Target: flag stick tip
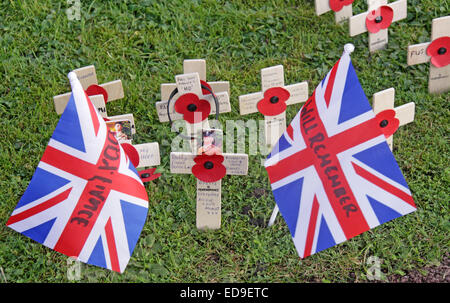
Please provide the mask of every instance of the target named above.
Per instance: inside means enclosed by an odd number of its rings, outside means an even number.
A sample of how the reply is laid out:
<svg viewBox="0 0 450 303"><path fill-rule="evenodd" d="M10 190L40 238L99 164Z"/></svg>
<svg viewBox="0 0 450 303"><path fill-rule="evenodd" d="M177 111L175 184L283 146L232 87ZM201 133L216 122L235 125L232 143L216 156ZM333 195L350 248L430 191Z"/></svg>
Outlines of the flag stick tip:
<svg viewBox="0 0 450 303"><path fill-rule="evenodd" d="M72 82L78 79L76 73L74 72L69 72L68 77L70 82Z"/></svg>
<svg viewBox="0 0 450 303"><path fill-rule="evenodd" d="M352 43L348 43L344 45L344 53L346 53L350 55L353 51L354 51L355 47Z"/></svg>

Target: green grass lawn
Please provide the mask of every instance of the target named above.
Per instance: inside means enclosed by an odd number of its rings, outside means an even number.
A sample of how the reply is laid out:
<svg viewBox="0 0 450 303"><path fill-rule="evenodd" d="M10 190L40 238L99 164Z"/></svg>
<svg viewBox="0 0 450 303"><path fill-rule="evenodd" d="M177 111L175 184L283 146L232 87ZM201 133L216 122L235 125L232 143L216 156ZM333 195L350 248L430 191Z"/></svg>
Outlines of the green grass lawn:
<svg viewBox="0 0 450 303"><path fill-rule="evenodd" d="M5 223L28 185L59 118L54 111L52 96L69 91L67 75L68 71L87 65L95 65L100 83L122 79L126 98L108 104L108 114L134 113L137 131L134 143L160 142L162 177L146 185L150 201L147 221L127 269L121 274L83 264L81 268L81 281L100 282L298 282L313 281L334 282L367 281L368 259L372 256L379 257L384 278L439 263L448 250L449 240L449 94L429 95L427 91L429 64L408 67L406 63L407 45L430 41L431 19L450 14L450 3L445 0L408 0L408 17L390 27L388 49L372 54L368 52L367 33L350 39L347 25L337 26L332 12L319 17L315 15L313 1L180 1L81 1L81 20L68 21L65 11L69 5L64 1L19 1L8 0L0 2L0 184L0 281L17 282L67 282L68 257L51 250L6 227ZM265 227L275 203L265 169L260 165L262 155L249 156L249 176L226 176L222 182L222 228L217 231L199 232L195 226L195 177L169 173L170 140L176 136L167 125L159 123L154 103L160 100L160 83L172 83L175 75L181 73L183 59L203 58L207 60L208 80L229 80L231 85L232 112L220 116L220 121L232 120L263 119L259 114L240 117L237 96L260 90L260 69L272 65L284 64L286 85L308 80L310 93L342 54L344 44L349 42L357 46L352 58L364 91L370 100L373 93L391 87L396 88L396 106L412 101L416 103L416 121L400 128L394 139L394 153L413 194L418 211L385 224L348 241L302 260L297 255L287 226L280 216L272 228ZM286 120L291 121L300 108L301 104L288 107ZM354 15L368 9L364 1L355 1Z"/></svg>

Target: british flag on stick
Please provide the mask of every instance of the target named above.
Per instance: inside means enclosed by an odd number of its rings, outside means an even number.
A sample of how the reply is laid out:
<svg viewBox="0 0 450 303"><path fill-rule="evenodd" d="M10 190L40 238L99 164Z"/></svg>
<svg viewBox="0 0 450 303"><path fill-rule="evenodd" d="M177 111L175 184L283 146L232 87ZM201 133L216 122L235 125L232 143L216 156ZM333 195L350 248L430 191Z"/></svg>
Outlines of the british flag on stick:
<svg viewBox="0 0 450 303"><path fill-rule="evenodd" d="M384 135L360 84L350 59L351 50L346 51L315 90L313 94L293 120L265 162L275 200L280 211L288 226L299 256L303 258L340 243L388 221L415 211L416 207L407 184L387 143Z"/></svg>
<svg viewBox="0 0 450 303"><path fill-rule="evenodd" d="M70 72L69 77L72 88L70 100L60 119L27 189L7 222L7 226L48 247L86 263L110 269L119 272L124 271L139 237L147 216L148 208L148 196L139 175L113 134L109 132L104 121L92 104L74 73Z"/></svg>

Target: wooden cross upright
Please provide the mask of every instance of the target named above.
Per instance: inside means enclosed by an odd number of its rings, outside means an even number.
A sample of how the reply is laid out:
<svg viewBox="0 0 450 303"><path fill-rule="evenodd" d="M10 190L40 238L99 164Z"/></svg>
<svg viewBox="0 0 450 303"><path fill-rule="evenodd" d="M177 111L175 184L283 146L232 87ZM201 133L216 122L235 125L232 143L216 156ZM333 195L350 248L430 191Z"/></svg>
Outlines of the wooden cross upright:
<svg viewBox="0 0 450 303"><path fill-rule="evenodd" d="M179 92L172 97L169 112L172 121L183 119L183 115L175 111L175 104L177 99L182 95L188 93L193 93L197 95L199 99L203 99L209 102L211 106L211 110L210 114L216 114L215 102L210 92L203 88L202 85L207 87L213 92L217 99L219 104L219 113L231 112L231 106L229 97L230 93L229 81L206 82L206 61L202 59L197 59L193 60L184 60L183 66L184 74L175 76L176 83L165 83L161 84L161 100L163 101L156 102L156 109L160 122L169 122L169 117L167 113L167 105L171 95L177 88ZM198 128L198 124L196 128L192 123L187 123L188 135L190 135ZM206 121L203 124L204 128L209 128Z"/></svg>
<svg viewBox="0 0 450 303"><path fill-rule="evenodd" d="M368 0L368 11L354 16L350 18L349 28L351 37L364 33L367 31L369 32L369 51L374 52L378 50L383 49L387 46L388 40L388 28L392 22L398 21L407 17L407 0L401 0L388 4L388 0Z"/></svg>
<svg viewBox="0 0 450 303"><path fill-rule="evenodd" d="M353 0L315 0L315 9L318 16L323 14L331 10L335 11L335 19L336 23L342 23L352 17L352 6Z"/></svg>
<svg viewBox="0 0 450 303"><path fill-rule="evenodd" d="M161 84L161 96L170 96L164 101L156 102L156 107L160 122L169 122L169 117L167 107L170 99L169 109L170 119L172 121L184 119L186 124L187 136L194 138L203 129L209 129L210 127L207 117L204 117L200 105L205 105L204 101L209 103L210 110L209 115L216 114L216 103L213 95L208 92L205 95L205 91L202 87L199 75L196 71L195 73L185 74L175 76L176 85L175 89L172 84L168 85ZM231 112L231 107L228 92L213 93L216 97L219 107L219 113ZM185 113L180 113L175 110L175 104L188 94L194 94L197 98L192 102L188 102L187 107L183 109ZM190 120L184 116L188 114L192 114L194 120ZM196 140L192 138L191 143L193 147L197 146Z"/></svg>
<svg viewBox="0 0 450 303"><path fill-rule="evenodd" d="M88 94L94 105L102 116L106 118L106 103L112 101L124 98L124 93L121 79L98 85L95 66L91 65L74 70L83 88ZM71 96L71 92L59 95L53 97L56 112L60 115L62 114ZM108 99L104 100L105 95Z"/></svg>
<svg viewBox="0 0 450 303"><path fill-rule="evenodd" d="M224 174L223 167L225 167L226 175L247 175L248 169L248 154L230 154L226 153L221 155L211 156L211 158L206 157L187 152L171 152L170 157L170 167L171 173L184 174L196 174L199 170L206 174L208 170L220 169L219 166L223 166L221 169ZM201 181L197 176L197 191L196 214L196 225L198 229L219 229L221 226L221 180L210 182ZM223 162L215 161L219 157L223 157Z"/></svg>
<svg viewBox="0 0 450 303"><path fill-rule="evenodd" d="M282 101L286 105L296 104L305 102L308 98L308 83L306 81L285 86L284 77L284 70L282 65L270 67L261 69L261 81L262 91L245 95L239 96L240 115L246 115L260 111L261 107L257 107L262 102L266 102L270 107L271 105L278 106ZM281 112L268 113L264 112L265 122L265 141L270 149L275 145L280 137L286 129L286 120L285 109ZM280 90L289 92L288 94L284 94L285 100L282 100L282 96L277 95L280 91ZM275 94L270 93L276 88Z"/></svg>
<svg viewBox="0 0 450 303"><path fill-rule="evenodd" d="M394 108L395 96L395 88L388 88L388 89L378 92L373 95L373 110L376 115L385 110L391 109L395 111L395 118L399 120L399 126L405 125L410 123L414 121L415 111L415 103L411 102ZM386 139L391 151L393 150L393 135L392 135Z"/></svg>
<svg viewBox="0 0 450 303"><path fill-rule="evenodd" d="M445 16L439 18L433 19L432 24L431 42L429 42L408 46L408 53L407 64L412 65L419 64L431 61L429 76L429 86L428 84L429 93L442 93L450 90L450 64L444 65L439 62L435 62L432 58L436 58L440 56L448 55L450 51L449 43L447 41L447 46L436 45L437 50L431 58L428 54L435 44L445 39L450 41L450 16Z"/></svg>

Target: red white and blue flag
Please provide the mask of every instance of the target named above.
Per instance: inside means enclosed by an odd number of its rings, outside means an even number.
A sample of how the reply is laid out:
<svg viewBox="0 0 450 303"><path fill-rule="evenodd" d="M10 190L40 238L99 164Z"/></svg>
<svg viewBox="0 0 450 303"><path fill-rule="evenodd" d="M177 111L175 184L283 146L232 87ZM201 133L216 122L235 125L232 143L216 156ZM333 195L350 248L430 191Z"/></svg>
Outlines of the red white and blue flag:
<svg viewBox="0 0 450 303"><path fill-rule="evenodd" d="M148 211L148 197L144 186L135 168L114 136L107 128L104 121L92 104L74 73L69 73L72 90L71 98L47 146L28 187L19 202L8 221L7 226L44 245L68 256L73 257L83 262L120 272L124 271L136 244L146 219Z"/></svg>
<svg viewBox="0 0 450 303"><path fill-rule="evenodd" d="M415 211L416 207L407 184L389 147L356 75L349 53L345 52L341 58L317 87L313 94L293 120L268 157L265 163L275 200L280 211L288 226L299 256L303 258L340 243L388 221Z"/></svg>

